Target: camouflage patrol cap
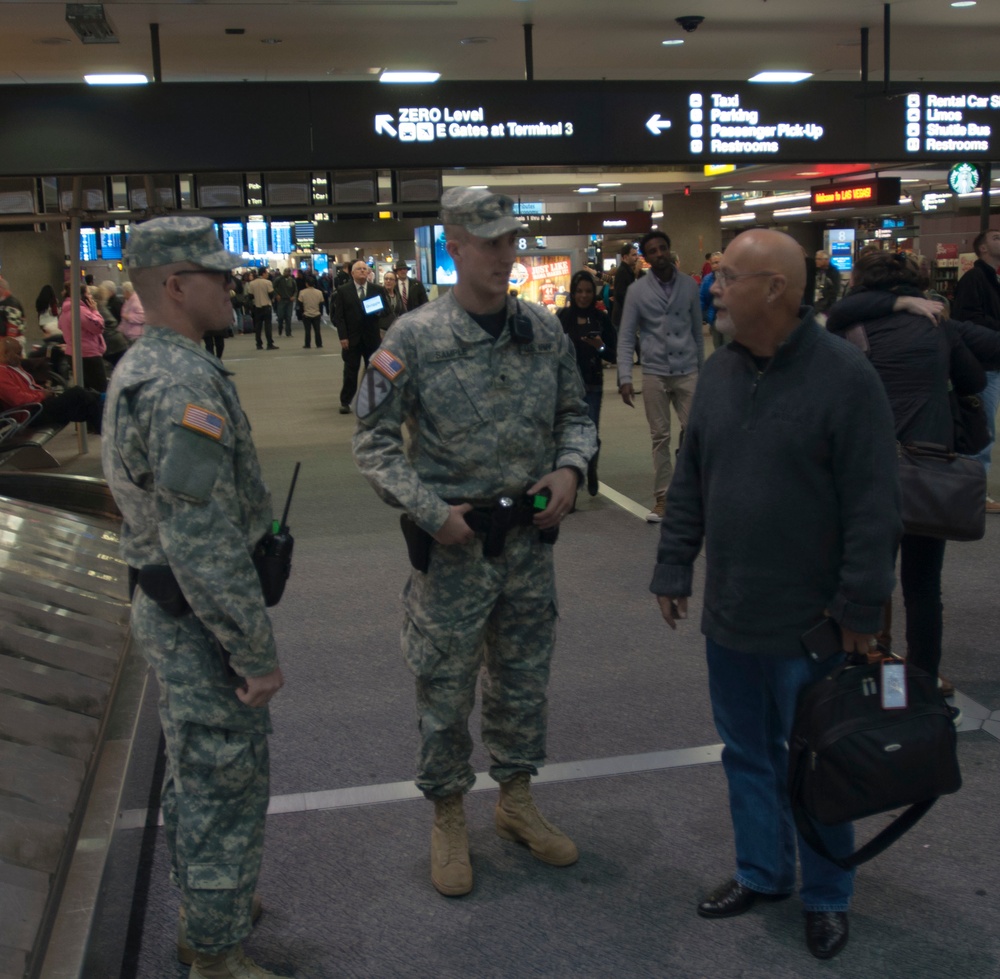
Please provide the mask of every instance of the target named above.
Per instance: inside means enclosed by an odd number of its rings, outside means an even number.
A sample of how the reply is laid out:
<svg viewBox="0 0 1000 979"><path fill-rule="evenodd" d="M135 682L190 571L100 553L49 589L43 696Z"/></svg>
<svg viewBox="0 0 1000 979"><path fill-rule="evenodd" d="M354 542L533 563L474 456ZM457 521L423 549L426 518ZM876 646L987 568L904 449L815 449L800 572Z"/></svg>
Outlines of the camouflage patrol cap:
<svg viewBox="0 0 1000 979"><path fill-rule="evenodd" d="M526 226L513 213L514 201L505 195L494 194L485 189L465 188L451 188L441 196L441 219L445 224L458 225L474 236L490 239L515 231L526 230Z"/></svg>
<svg viewBox="0 0 1000 979"><path fill-rule="evenodd" d="M125 252L125 265L130 268L143 268L164 266L180 262L189 262L213 271L229 271L243 263L241 256L225 251L210 218L191 216L167 216L153 219L132 227Z"/></svg>

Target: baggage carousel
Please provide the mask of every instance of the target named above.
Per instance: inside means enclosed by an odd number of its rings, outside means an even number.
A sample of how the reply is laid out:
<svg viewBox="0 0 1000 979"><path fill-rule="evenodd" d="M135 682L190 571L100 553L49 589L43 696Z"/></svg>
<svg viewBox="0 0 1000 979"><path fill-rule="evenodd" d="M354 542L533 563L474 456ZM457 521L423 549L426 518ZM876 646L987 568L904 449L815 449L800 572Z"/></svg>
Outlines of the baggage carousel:
<svg viewBox="0 0 1000 979"><path fill-rule="evenodd" d="M78 976L118 807L118 797L131 743L128 719L133 711L119 699L125 686L130 701L136 701L136 684L122 684L129 655L129 603L126 568L118 554L120 517L103 481L86 477L0 472L0 766L0 977Z"/></svg>

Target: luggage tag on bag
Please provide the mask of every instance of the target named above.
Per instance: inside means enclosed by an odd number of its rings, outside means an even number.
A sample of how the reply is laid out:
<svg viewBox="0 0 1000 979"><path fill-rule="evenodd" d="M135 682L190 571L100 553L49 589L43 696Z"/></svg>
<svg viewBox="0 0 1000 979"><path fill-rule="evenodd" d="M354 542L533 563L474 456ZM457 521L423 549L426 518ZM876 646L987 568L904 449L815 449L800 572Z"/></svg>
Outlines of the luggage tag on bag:
<svg viewBox="0 0 1000 979"><path fill-rule="evenodd" d="M905 663L895 660L886 659L881 662L881 702L883 710L890 710L905 709L908 705L908 699L906 681Z"/></svg>

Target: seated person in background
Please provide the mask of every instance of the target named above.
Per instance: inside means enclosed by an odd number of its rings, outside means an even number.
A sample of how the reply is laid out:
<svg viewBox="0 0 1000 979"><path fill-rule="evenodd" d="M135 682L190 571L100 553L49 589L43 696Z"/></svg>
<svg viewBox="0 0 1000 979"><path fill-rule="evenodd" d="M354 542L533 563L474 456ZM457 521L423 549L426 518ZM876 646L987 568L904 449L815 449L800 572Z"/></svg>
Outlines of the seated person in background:
<svg viewBox="0 0 1000 979"><path fill-rule="evenodd" d="M7 337L0 340L0 411L41 403L41 410L32 423L36 426L74 422L86 422L91 430L100 434L104 398L101 394L79 387L73 387L58 393L38 385L21 366L22 358L20 344L16 338Z"/></svg>

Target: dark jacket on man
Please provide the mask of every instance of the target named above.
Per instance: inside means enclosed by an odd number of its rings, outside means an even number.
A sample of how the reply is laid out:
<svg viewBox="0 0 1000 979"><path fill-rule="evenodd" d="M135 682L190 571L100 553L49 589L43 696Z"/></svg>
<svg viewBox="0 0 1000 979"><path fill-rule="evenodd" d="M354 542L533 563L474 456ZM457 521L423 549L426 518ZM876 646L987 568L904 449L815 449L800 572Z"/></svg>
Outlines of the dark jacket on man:
<svg viewBox="0 0 1000 979"><path fill-rule="evenodd" d="M616 330L619 328L624 308L625 296L630 285L636 281L637 277L633 270L625 261L621 261L615 274L613 286L614 290L614 298L611 315L612 324Z"/></svg>
<svg viewBox="0 0 1000 979"><path fill-rule="evenodd" d="M973 266L957 283L952 308L952 315L957 320L968 320L996 331L1000 331L1000 283L995 269L980 258Z"/></svg>
<svg viewBox="0 0 1000 979"><path fill-rule="evenodd" d="M676 470L669 488L651 590L657 595L690 596L692 589L692 567L705 540L706 575L702 632L722 646L749 653L801 657L800 635L820 621L825 609L844 626L864 634L880 629L883 607L894 587L893 553L901 531L893 417L881 382L862 351L817 326L811 309L803 306L801 322L766 364L735 340L713 354L701 372Z"/></svg>
<svg viewBox="0 0 1000 979"><path fill-rule="evenodd" d="M353 281L336 289L334 296L333 321L341 340L347 339L351 348L361 346L365 353L371 353L380 345L381 339L379 323L389 305L388 297L382 287L369 283L365 285L365 300L378 296L382 299L381 309L371 313L366 313L358 294L358 288Z"/></svg>
<svg viewBox="0 0 1000 979"><path fill-rule="evenodd" d="M406 285L407 295L405 305L405 311L409 311L417 308L429 302L426 290L423 284L420 280L412 279L408 276L406 280ZM397 283L397 290L402 296L402 285Z"/></svg>

